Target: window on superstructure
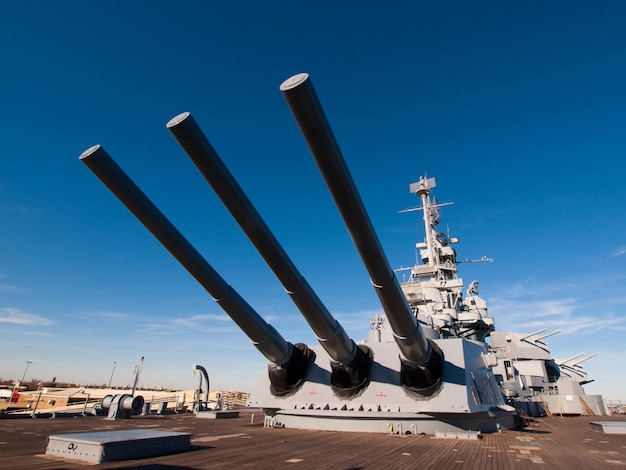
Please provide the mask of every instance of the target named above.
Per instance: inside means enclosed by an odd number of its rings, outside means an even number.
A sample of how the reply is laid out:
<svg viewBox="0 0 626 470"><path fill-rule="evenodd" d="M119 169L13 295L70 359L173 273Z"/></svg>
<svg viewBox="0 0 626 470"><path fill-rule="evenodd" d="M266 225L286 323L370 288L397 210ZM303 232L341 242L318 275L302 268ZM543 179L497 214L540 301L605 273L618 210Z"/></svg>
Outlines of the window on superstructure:
<svg viewBox="0 0 626 470"><path fill-rule="evenodd" d="M504 363L505 368L506 372L507 380L510 380L514 378L514 374L513 369L511 362L512 361L505 360Z"/></svg>

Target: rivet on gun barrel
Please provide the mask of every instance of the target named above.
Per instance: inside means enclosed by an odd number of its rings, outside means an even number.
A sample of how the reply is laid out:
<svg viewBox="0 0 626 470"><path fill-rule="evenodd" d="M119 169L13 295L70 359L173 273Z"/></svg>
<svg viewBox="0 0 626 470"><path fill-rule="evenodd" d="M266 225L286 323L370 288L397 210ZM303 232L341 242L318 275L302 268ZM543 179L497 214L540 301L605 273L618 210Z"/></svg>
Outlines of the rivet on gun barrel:
<svg viewBox="0 0 626 470"><path fill-rule="evenodd" d="M293 345L285 340L276 330L258 315L246 301L229 285L222 278L123 171L100 145L96 145L83 152L79 158L108 188L207 291L249 338L254 345L267 359L270 363L268 367L272 379L273 394L277 396L285 396L293 393L301 386L308 362L308 348L303 344Z"/></svg>
<svg viewBox="0 0 626 470"><path fill-rule="evenodd" d="M331 129L308 74L303 73L295 75L283 82L280 88L330 191L355 245L367 269L400 350L402 365L401 373L403 385L412 392L420 396L430 396L437 392L441 384L443 361L442 352L435 343L428 340L423 333L419 324L414 316L395 275L389 264Z"/></svg>
<svg viewBox="0 0 626 470"><path fill-rule="evenodd" d="M331 383L336 395L343 397L352 397L359 393L368 383L368 374L371 363L371 353L368 347L364 345L357 346L327 309L297 269L213 147L190 113L183 113L169 120L167 127L227 208L280 281L289 295L313 330L320 343L330 357L332 370Z"/></svg>

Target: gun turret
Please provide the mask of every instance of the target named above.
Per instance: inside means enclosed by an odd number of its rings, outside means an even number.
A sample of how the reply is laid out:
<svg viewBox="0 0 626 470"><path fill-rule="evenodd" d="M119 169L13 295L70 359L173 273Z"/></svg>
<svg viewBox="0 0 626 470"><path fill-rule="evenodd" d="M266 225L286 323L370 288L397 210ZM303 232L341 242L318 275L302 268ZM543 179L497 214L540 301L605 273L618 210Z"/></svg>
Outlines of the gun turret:
<svg viewBox="0 0 626 470"><path fill-rule="evenodd" d="M358 347L348 336L337 321L329 312L307 282L299 272L215 150L190 113L182 113L169 121L167 127L227 208L280 281L313 330L320 343L332 360L331 384L336 394L347 398L356 394L368 383L368 374L372 360L370 349L363 345Z"/></svg>
<svg viewBox="0 0 626 470"><path fill-rule="evenodd" d="M294 76L283 82L280 88L302 133L330 191L355 245L368 271L373 285L385 312L395 340L400 350L402 383L405 388L420 396L431 396L440 388L443 365L442 353L435 343L426 338L409 305L383 251L317 96L308 74L302 73Z"/></svg>
<svg viewBox="0 0 626 470"><path fill-rule="evenodd" d="M298 74L283 82L280 88L303 134L370 277L385 314L385 320L375 319L376 331L357 345L326 308L296 268L190 114L183 113L168 121L167 127L227 208L277 277L316 335L321 346L289 343L255 312L194 248L100 146L90 147L80 156L81 160L205 289L241 329L269 362L268 368L250 394L246 404L263 409L265 426L270 427L394 433L431 433L476 429L486 432L512 428L514 408L507 406L497 387L495 368L500 367L498 376L513 375L513 359L544 361L553 365L557 372L547 378L557 380L559 368L552 360L547 347L536 340L540 330L523 338L534 337L525 343L517 333L492 333L492 348L510 363L505 367L495 363L486 343L459 336L446 336L429 340L419 323L386 257L307 74ZM202 377L199 382L196 403L197 412L207 407L209 384L208 374L202 366L194 366L205 376L207 397L202 397ZM581 385L586 378L577 370L578 381Z"/></svg>
<svg viewBox="0 0 626 470"><path fill-rule="evenodd" d="M112 159L101 146L97 145L86 150L79 158L111 191L203 287L235 322L270 363L268 367L272 391L275 396L286 396L296 392L303 382L308 362L309 349L303 344L292 345L288 342L251 307L213 268L184 237Z"/></svg>

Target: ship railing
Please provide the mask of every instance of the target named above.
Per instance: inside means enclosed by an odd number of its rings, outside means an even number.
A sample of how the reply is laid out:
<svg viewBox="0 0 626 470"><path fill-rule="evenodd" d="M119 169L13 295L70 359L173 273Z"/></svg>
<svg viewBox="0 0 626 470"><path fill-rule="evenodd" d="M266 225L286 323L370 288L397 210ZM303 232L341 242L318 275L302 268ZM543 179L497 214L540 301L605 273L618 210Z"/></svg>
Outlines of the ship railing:
<svg viewBox="0 0 626 470"><path fill-rule="evenodd" d="M84 415L89 414L93 414L93 409L99 405L102 399L98 398L91 398L87 396L84 401L54 406L38 407L41 397L33 403L29 403L29 407L11 410L7 409L2 412L6 415L20 416L21 415L30 415L32 418L43 415L50 415L55 418L57 414L66 414L71 415L80 414Z"/></svg>
<svg viewBox="0 0 626 470"><path fill-rule="evenodd" d="M184 401L184 397L182 397L178 394L173 394L175 395L161 396L158 397L152 396L149 398L143 397L145 398L144 407L144 413L149 414L155 406L158 414L164 414L167 410L168 404L173 403L174 405L173 412L177 413L182 410L182 406Z"/></svg>
<svg viewBox="0 0 626 470"><path fill-rule="evenodd" d="M606 405L611 414L626 414L626 403L621 400L607 400Z"/></svg>

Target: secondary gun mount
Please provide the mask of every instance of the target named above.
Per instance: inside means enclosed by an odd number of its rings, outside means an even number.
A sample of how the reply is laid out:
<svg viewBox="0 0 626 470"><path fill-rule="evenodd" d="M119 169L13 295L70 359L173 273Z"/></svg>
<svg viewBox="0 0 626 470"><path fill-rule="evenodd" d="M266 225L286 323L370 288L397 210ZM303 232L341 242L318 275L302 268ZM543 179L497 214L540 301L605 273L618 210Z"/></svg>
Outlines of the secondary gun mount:
<svg viewBox="0 0 626 470"><path fill-rule="evenodd" d="M270 325L225 281L126 174L99 144L86 150L79 158L109 189L204 288L235 322L270 363L268 368L273 396L286 396L295 392L302 384L309 359L309 350L307 346L300 343L293 345L287 341Z"/></svg>
<svg viewBox="0 0 626 470"><path fill-rule="evenodd" d="M421 396L429 396L436 392L440 386L443 364L442 352L434 342L428 341L414 315L381 246L326 117L308 74L302 72L284 81L280 88L305 139L366 268L386 315L401 354L401 372L402 382L405 387Z"/></svg>

